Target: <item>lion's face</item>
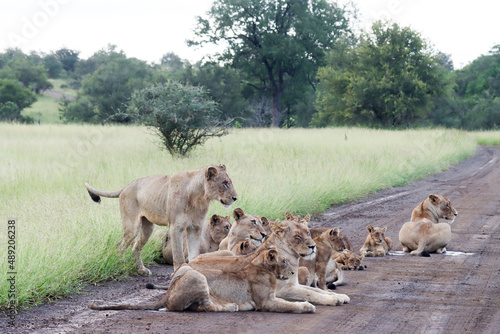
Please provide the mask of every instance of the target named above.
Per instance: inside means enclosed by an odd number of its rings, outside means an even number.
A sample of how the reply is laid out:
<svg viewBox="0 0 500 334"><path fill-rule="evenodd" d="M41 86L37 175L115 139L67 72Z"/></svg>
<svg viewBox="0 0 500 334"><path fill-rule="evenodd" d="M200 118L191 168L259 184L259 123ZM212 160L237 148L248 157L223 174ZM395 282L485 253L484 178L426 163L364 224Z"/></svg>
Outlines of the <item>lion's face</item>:
<svg viewBox="0 0 500 334"><path fill-rule="evenodd" d="M294 269L290 262L275 249L271 249L266 251L264 255L265 259L265 265L271 272L275 274L278 279L282 280L286 280L290 278L294 273Z"/></svg>
<svg viewBox="0 0 500 334"><path fill-rule="evenodd" d="M262 225L261 221L258 217L251 215L243 213L245 212L240 208L238 208L233 211L233 217L235 218L235 222L232 228L232 234L234 233L240 239L250 238L253 244L257 247L261 245L267 235Z"/></svg>
<svg viewBox="0 0 500 334"><path fill-rule="evenodd" d="M208 167L206 171L206 178L207 182L206 187L206 196L211 199L216 199L227 208L235 201L237 200L237 194L234 188L231 180L226 172L226 167L223 165L221 165L216 167L212 166Z"/></svg>
<svg viewBox="0 0 500 334"><path fill-rule="evenodd" d="M430 195L429 198L429 204L433 206L435 206L434 207L439 218L443 218L452 221L449 223L453 223L454 220L458 214L457 210L453 207L450 201L446 198L440 195Z"/></svg>
<svg viewBox="0 0 500 334"><path fill-rule="evenodd" d="M355 253L346 249L347 250L344 250L342 255L345 266L350 270L354 270L360 268L361 262L362 258L363 260L363 255L358 255Z"/></svg>
<svg viewBox="0 0 500 334"><path fill-rule="evenodd" d="M367 228L369 232L370 237L374 242L376 244L381 244L384 242L385 238L385 232L387 231L387 227L379 228L381 227L373 227L370 225L368 225Z"/></svg>
<svg viewBox="0 0 500 334"><path fill-rule="evenodd" d="M283 240L287 243L289 248L294 251L303 258L308 259L314 257L316 249L316 245L312 238L308 228L307 223L304 222L300 223L295 221L289 220L285 220L278 225L274 225L278 227L274 232L278 234L282 240Z"/></svg>
<svg viewBox="0 0 500 334"><path fill-rule="evenodd" d="M210 235L213 241L217 243L220 243L228 234L231 227L230 217L228 216L225 217L217 215L214 214L211 218L210 223Z"/></svg>
<svg viewBox="0 0 500 334"><path fill-rule="evenodd" d="M345 250L346 246L342 238L343 235L341 234L340 229L336 227L331 229L324 232L323 233L325 234L326 238L332 247L334 251L340 251Z"/></svg>

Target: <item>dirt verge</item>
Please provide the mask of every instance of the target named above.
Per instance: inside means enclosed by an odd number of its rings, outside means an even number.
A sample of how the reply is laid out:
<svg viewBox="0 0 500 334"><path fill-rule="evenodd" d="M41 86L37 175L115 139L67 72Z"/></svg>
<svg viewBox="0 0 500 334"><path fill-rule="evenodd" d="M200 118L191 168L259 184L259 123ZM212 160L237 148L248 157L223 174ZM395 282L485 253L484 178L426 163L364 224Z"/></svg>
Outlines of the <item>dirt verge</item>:
<svg viewBox="0 0 500 334"><path fill-rule="evenodd" d="M144 289L146 283L166 283L172 271L172 266L160 265L151 268L155 276L149 277L132 277L123 281L84 289L85 294L77 295L54 304L38 306L17 315L15 328L6 328L7 320L4 314L0 316L1 332L16 333L208 333L382 333L498 333L500 325L500 147L480 147L474 157L451 168L446 172L431 176L408 186L381 191L355 203L333 207L314 219L310 227L327 226L338 226L350 239L355 249L359 250L367 234L366 225L388 226L387 236L392 237L396 253L382 258L367 258L362 261L368 268L364 271L346 271L346 284L337 290L351 297L351 304L334 307L318 306L316 314L295 315L258 312L222 313L210 313L138 311L94 311L87 308L90 303L107 301L120 302L152 301L158 299L162 292ZM400 255L401 246L398 240L399 228L409 219L412 209L431 193L438 193L450 199L460 214L452 226L453 235L448 254L434 254L429 258Z"/></svg>

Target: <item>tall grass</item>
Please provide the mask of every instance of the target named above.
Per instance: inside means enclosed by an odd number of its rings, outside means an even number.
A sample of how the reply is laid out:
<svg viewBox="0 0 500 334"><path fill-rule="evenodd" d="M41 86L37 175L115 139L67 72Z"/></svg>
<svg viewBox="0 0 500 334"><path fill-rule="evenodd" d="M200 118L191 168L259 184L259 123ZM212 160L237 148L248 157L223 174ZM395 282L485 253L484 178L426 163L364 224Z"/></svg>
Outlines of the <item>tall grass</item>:
<svg viewBox="0 0 500 334"><path fill-rule="evenodd" d="M135 272L130 252L120 256L116 247L122 232L118 200L104 198L99 206L91 201L83 184L87 182L99 189L116 191L138 177L159 174L169 174L210 164L225 163L239 197L232 209L240 206L247 212L282 219L285 211L316 214L333 204L350 201L380 189L404 184L444 169L474 153L476 145L474 138L467 133L453 130L425 130L391 131L342 128L337 129L293 130L253 129L234 130L230 135L210 141L188 158L174 160L164 151L159 150L156 138L143 127L72 125L51 125L33 126L0 124L0 217L2 222L0 232L0 306L6 306L8 285L6 281L7 220L16 220L17 296L20 307L35 304L76 292L82 285L118 277ZM229 215L231 211L214 202L208 212ZM148 244L143 254L147 262L152 262L154 245Z"/></svg>
<svg viewBox="0 0 500 334"><path fill-rule="evenodd" d="M485 145L496 146L500 145L500 131L496 130L498 131L479 131L471 132L471 134L475 139L477 141L478 145Z"/></svg>

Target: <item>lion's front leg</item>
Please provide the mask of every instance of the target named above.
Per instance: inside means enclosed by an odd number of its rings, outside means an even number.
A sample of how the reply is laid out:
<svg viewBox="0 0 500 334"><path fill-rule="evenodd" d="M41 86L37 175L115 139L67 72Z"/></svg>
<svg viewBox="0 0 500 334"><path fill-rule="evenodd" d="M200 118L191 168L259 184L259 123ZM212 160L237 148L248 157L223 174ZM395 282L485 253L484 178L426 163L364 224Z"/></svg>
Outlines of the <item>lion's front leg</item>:
<svg viewBox="0 0 500 334"><path fill-rule="evenodd" d="M261 306L260 310L265 311L271 312L292 313L315 313L316 307L307 301L303 302L292 302L279 298L274 298L267 301Z"/></svg>
<svg viewBox="0 0 500 334"><path fill-rule="evenodd" d="M332 292L328 292L320 289L299 285L288 284L281 287L276 291L276 296L287 300L302 301L307 301L314 304L323 305L341 305L350 301L350 299L347 295L341 294L336 294Z"/></svg>
<svg viewBox="0 0 500 334"><path fill-rule="evenodd" d="M182 264L186 263L183 246L183 235L185 228L183 224L179 224L177 221L176 224L170 226L170 232L172 251L172 255L173 261L174 271L178 269Z"/></svg>
<svg viewBox="0 0 500 334"><path fill-rule="evenodd" d="M190 261L199 254L200 248L201 238L201 234L202 230L201 227L196 227L192 228L188 228L186 232L187 234L188 261L189 260Z"/></svg>

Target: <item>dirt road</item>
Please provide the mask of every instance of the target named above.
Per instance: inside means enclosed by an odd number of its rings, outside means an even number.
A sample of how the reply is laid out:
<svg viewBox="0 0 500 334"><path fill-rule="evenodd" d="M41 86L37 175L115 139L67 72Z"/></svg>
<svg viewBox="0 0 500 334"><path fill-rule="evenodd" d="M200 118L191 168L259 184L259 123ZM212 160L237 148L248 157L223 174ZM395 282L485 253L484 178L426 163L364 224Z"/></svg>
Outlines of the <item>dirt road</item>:
<svg viewBox="0 0 500 334"><path fill-rule="evenodd" d="M448 255L434 254L429 258L401 255L397 252L383 258L367 258L363 260L368 269L364 271L346 271L346 285L338 287L338 291L351 297L351 304L333 307L318 306L316 314L293 315L257 312L223 313L182 313L147 311L93 311L87 308L91 302L135 302L158 299L161 292L143 289L146 282L166 282L171 272L171 266L158 266L151 268L157 276L145 278L137 277L99 287L87 287L88 294L62 300L54 305L44 305L19 314L16 319L17 327L11 333L288 333L500 333L500 147L481 147L475 156L445 172L407 186L379 192L353 204L334 207L312 221L312 226L339 226L349 237L356 251L360 248L367 234L366 225L388 226L387 236L393 239L395 251L402 250L397 235L403 223L409 219L412 209L431 193L438 193L450 199L460 214L452 226L453 238L448 247ZM4 332L6 321L2 316L0 332Z"/></svg>

